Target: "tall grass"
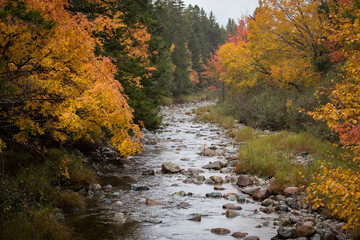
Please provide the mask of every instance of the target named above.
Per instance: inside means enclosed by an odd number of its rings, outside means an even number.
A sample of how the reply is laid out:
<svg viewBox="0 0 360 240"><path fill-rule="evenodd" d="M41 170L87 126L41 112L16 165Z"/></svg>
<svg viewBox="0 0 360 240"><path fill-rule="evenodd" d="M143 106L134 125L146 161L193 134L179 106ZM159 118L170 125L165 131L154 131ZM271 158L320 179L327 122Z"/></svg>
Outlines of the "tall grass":
<svg viewBox="0 0 360 240"><path fill-rule="evenodd" d="M259 137L246 142L239 150L239 162L235 170L238 173L249 172L269 177L276 177L272 189L276 192L281 192L285 187L293 185L295 186L306 185L312 180L312 177L320 171L320 165L323 163L332 163L339 166L342 162L340 159L340 149L332 147L332 145L321 140L308 133L293 134L283 131L276 134L263 137ZM294 161L297 156L302 153L307 154L309 159L302 163Z"/></svg>

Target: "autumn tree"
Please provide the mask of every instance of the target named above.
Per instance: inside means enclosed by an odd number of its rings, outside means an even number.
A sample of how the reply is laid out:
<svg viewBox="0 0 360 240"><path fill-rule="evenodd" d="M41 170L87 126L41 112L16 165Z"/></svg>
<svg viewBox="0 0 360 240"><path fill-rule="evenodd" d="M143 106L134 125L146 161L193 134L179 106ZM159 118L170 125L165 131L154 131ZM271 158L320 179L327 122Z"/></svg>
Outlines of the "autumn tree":
<svg viewBox="0 0 360 240"><path fill-rule="evenodd" d="M122 86L115 79L116 68L107 57L95 56L95 47L102 47L102 42L93 33L106 32L111 35L113 30L126 26L119 17L121 13L112 17L100 15L90 20L82 13L74 14L67 10L69 6L67 1L60 0L56 1L30 0L26 1L4 0L0 3L0 42L1 62L0 71L1 91L0 113L2 148L5 141L13 141L29 146L33 145L38 148L44 145L44 140L49 137L60 143L71 142L84 138L94 141L105 136L105 132L110 133L112 144L117 147L121 154L125 156L138 152L141 148L139 127L133 123L132 109L128 106L126 97L122 92ZM129 49L129 54L135 54L142 49L133 48L132 41L129 37L125 36L120 39ZM130 80L138 83L136 78Z"/></svg>
<svg viewBox="0 0 360 240"><path fill-rule="evenodd" d="M335 132L339 134L340 144L350 153L344 157L348 167L341 167L334 169L330 166L323 166L323 174L317 176L317 181L310 186L308 190L314 204L314 207L325 206L334 212L332 213L347 220L346 228L354 228L360 226L360 173L359 169L360 157L360 87L360 49L359 41L360 27L359 23L360 15L360 6L358 1L348 1L332 1L324 2L328 10L325 14L328 18L324 23L324 39L332 52L329 54L332 61L341 63L340 67L343 73L341 81L329 92L330 102L316 109L316 111L310 113L316 119L325 121L329 127Z"/></svg>

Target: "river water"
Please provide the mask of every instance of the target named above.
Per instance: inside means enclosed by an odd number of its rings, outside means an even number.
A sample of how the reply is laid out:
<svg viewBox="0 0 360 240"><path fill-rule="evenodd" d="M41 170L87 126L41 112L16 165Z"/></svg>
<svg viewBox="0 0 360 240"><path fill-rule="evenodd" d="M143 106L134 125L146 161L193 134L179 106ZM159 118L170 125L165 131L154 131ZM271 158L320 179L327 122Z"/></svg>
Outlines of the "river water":
<svg viewBox="0 0 360 240"><path fill-rule="evenodd" d="M192 109L208 103L193 103L163 108L164 120L164 127L162 131L154 134L150 133L144 133L145 141L144 150L142 154L132 157L124 163L108 161L100 165L100 182L102 189L89 194L86 209L66 214L67 223L80 239L107 239L111 240L138 239L207 239L235 239L230 235L234 232L241 232L264 239L270 239L277 234L273 221L278 216L274 214L265 214L258 210L261 206L259 202L254 202L251 198L247 198L245 203L239 203L222 198L208 198L204 195L211 192L232 193L241 194L234 182L220 185L182 183L188 177L183 174L164 174L156 172L161 169L162 163L170 161L175 163L185 170L191 168L200 169L203 165L216 161L223 161L228 158L236 155L236 149L240 146L234 145L233 140L227 137L222 129L212 124L196 122ZM199 174L207 179L211 176L231 177L236 181L236 176L230 172L231 168L226 168L221 171L201 169L205 171ZM237 211L239 216L232 218L228 218L223 214L227 211L221 207L228 202L241 206L243 210ZM202 156L198 154L205 148L215 149L220 155L212 157ZM232 232L227 235L217 235L211 232L211 228L226 228ZM123 213L127 219L125 223L114 223L113 218L116 213ZM135 191L130 188L132 184L149 186L149 190L141 191ZM165 204L158 206L147 206L146 197ZM201 215L201 221L197 222L187 220L195 215ZM143 175L142 173L148 170L154 170L156 175ZM179 196L173 193L184 191L187 196ZM226 188L220 192L214 190L216 186ZM107 184L113 186L106 189Z"/></svg>

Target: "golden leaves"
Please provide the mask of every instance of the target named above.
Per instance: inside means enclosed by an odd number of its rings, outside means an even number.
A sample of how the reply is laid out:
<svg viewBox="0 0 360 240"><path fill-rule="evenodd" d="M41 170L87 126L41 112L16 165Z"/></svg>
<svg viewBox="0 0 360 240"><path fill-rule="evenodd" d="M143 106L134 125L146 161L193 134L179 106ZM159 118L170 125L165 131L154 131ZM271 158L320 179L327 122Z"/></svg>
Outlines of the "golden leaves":
<svg viewBox="0 0 360 240"><path fill-rule="evenodd" d="M42 16L50 20L55 20L56 24L50 29L15 18L0 19L0 46L9 62L6 67L0 67L0 74L11 80L7 81L1 96L9 102L14 103L14 107L0 109L0 116L4 117L8 123L17 127L18 131L12 137L17 141L26 144L31 137L46 134L60 142L88 137L92 140L103 137L104 128L111 134L113 143L125 157L141 150L141 136L139 128L133 122L132 110L128 105L121 84L113 77L117 70L108 58L94 55L95 44L101 44L100 40L93 35L94 31L104 31L110 36L115 28L128 28L122 21L120 12L116 13L114 19L103 16L98 16L91 21L81 14L73 14L65 9L68 3L64 0L49 1L41 0L27 0L29 9L42 11ZM134 35L133 40L127 37L120 39L127 48L131 56L135 58L141 58L141 63L145 65L149 63L148 43L150 36L144 27L131 30ZM140 78L134 78L133 80L140 86ZM1 140L0 149L4 147ZM149 71L155 69L149 66Z"/></svg>

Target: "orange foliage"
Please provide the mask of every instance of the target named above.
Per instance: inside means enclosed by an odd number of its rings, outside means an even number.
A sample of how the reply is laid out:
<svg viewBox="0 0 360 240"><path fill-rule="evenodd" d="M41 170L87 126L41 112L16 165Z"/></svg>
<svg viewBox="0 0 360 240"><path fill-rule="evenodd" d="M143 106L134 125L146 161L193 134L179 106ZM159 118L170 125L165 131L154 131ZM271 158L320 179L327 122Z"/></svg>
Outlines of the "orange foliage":
<svg viewBox="0 0 360 240"><path fill-rule="evenodd" d="M102 43L93 35L93 31L109 31L113 29L127 26L118 18L111 19L102 15L91 21L82 14L74 14L65 9L69 1L63 0L50 1L42 0L26 0L27 10L41 11L41 15L44 19L55 21L55 26L48 28L10 14L0 19L0 49L7 64L0 65L0 79L3 84L1 91L0 116L1 125L7 125L12 136L16 141L27 145L31 139L45 134L60 142L69 141L74 141L81 138L87 138L93 141L104 136L103 130L107 129L111 134L111 142L125 156L138 152L141 148L139 127L133 123L132 109L128 106L126 98L122 92L122 87L114 77L116 69L108 58L94 55L94 47ZM148 52L143 49L133 48L130 39L124 38L123 43L129 46L129 51L135 55L139 51ZM1 1L0 9L4 9L5 4L12 3L15 7L18 1ZM137 40L142 38L146 40L149 36L145 32L139 33ZM4 144L0 139L0 149ZM147 61L145 56L143 61Z"/></svg>
<svg viewBox="0 0 360 240"><path fill-rule="evenodd" d="M316 109L316 111L309 113L316 119L325 121L331 129L339 134L340 142L344 148L348 150L351 154L347 156L348 164L353 167L349 169L344 168L330 169L324 167L324 174L318 176L316 182L308 190L312 199L316 206L327 204L326 206L333 211L333 213L347 220L346 228L354 228L360 226L360 173L359 169L360 157L360 71L359 57L360 51L359 45L360 24L360 8L354 2L350 1L338 1L337 4L330 4L330 11L329 20L324 24L325 36L332 46L332 50L331 57L337 61L344 60L342 67L344 74L342 79L329 94L331 101L327 104ZM324 197L324 199L319 198L319 195Z"/></svg>

